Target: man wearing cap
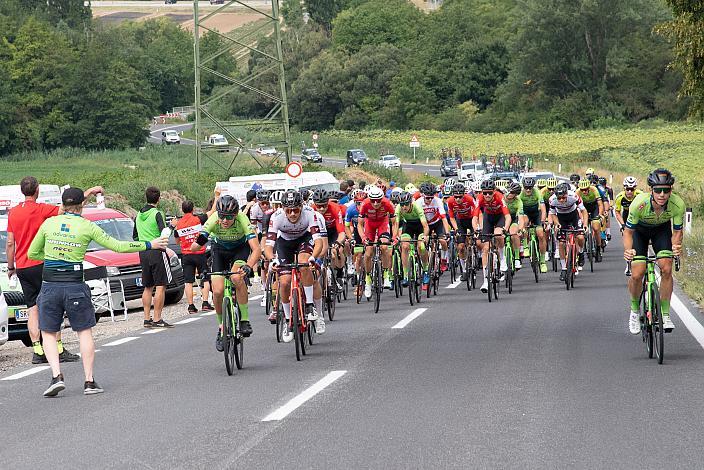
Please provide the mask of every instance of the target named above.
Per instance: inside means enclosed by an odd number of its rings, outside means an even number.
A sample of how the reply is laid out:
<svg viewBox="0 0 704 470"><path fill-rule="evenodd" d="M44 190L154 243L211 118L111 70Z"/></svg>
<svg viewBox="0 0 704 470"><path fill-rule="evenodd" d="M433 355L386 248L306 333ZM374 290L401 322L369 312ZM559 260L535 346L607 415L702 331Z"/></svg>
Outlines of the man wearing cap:
<svg viewBox="0 0 704 470"><path fill-rule="evenodd" d="M27 252L34 237L44 221L60 213L60 207L36 202L39 195L39 183L35 177L27 176L20 183L20 188L26 200L9 211L6 249L8 264L8 276L11 277L16 274L20 282L26 304L28 308L28 329L33 349L32 364L39 364L48 362L40 341L39 318L37 299L42 284L43 260L32 260L27 258ZM56 336L58 344L59 358L61 362L74 362L78 360L78 356L67 351L62 345L60 331ZM95 194L102 193L104 188L97 186L86 191L84 195L86 199Z"/></svg>
<svg viewBox="0 0 704 470"><path fill-rule="evenodd" d="M44 397L54 397L65 388L59 362L59 354L56 341L65 313L69 318L72 328L78 335L85 376L84 395L90 395L104 392L94 381L93 366L95 349L92 334L92 327L96 325L95 311L92 303L90 289L83 278L83 263L89 244L93 241L115 252L139 252L151 249L164 249L169 241L160 237L148 242L120 241L108 236L100 227L81 216L86 193L77 188L68 188L62 194L63 214L48 218L40 227L27 252L29 259L44 260L43 279L38 299L39 311L39 327L43 336L43 347L52 372L52 382L44 393Z"/></svg>
<svg viewBox="0 0 704 470"><path fill-rule="evenodd" d="M396 185L394 180L393 182L393 180L389 182L389 187L386 192L385 197L386 195L386 198L390 199L394 188L395 188Z"/></svg>

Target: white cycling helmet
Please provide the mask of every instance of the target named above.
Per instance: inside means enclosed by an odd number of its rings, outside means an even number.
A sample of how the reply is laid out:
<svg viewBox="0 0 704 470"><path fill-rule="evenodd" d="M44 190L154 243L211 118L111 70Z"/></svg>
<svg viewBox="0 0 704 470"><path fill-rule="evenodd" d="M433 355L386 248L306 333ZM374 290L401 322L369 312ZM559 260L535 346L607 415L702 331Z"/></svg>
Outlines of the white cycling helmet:
<svg viewBox="0 0 704 470"><path fill-rule="evenodd" d="M273 204L281 204L281 202L283 191L279 190L275 191L273 191L270 196L270 202Z"/></svg>
<svg viewBox="0 0 704 470"><path fill-rule="evenodd" d="M474 181L472 184L472 188L474 192L481 192L481 181Z"/></svg>
<svg viewBox="0 0 704 470"><path fill-rule="evenodd" d="M448 178L444 180L444 186L447 187L451 188L455 185L457 181L453 178Z"/></svg>
<svg viewBox="0 0 704 470"><path fill-rule="evenodd" d="M623 181L623 185L624 187L635 188L637 185L637 181L635 177L631 176L627 176Z"/></svg>
<svg viewBox="0 0 704 470"><path fill-rule="evenodd" d="M379 187L372 185L374 186L368 187L367 192L368 198L371 200L378 200L383 198L384 196L384 192Z"/></svg>

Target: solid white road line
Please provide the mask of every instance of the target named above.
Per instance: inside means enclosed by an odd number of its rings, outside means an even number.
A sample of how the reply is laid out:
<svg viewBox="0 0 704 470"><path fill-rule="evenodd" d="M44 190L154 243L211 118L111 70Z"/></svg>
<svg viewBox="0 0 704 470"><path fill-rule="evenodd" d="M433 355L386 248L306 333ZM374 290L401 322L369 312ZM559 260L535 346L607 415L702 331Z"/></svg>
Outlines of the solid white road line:
<svg viewBox="0 0 704 470"><path fill-rule="evenodd" d="M165 331L167 330L164 328L160 328L158 329L153 329L140 333L143 335L154 334Z"/></svg>
<svg viewBox="0 0 704 470"><path fill-rule="evenodd" d="M453 283L445 287L445 288L449 289L453 289L459 286L462 282L463 281L457 281Z"/></svg>
<svg viewBox="0 0 704 470"><path fill-rule="evenodd" d="M693 336L704 349L704 326L701 325L685 305L674 292L671 299L671 307L675 310L679 317Z"/></svg>
<svg viewBox="0 0 704 470"><path fill-rule="evenodd" d="M394 329L401 329L408 325L409 323L422 314L428 309L426 308L418 308L412 312L403 319L392 327Z"/></svg>
<svg viewBox="0 0 704 470"><path fill-rule="evenodd" d="M82 357L82 353L80 352L76 353L77 356ZM100 349L96 349L95 348L94 353L100 352L101 351Z"/></svg>
<svg viewBox="0 0 704 470"><path fill-rule="evenodd" d="M111 346L117 346L138 339L138 337L126 337L103 345L104 347Z"/></svg>
<svg viewBox="0 0 704 470"><path fill-rule="evenodd" d="M4 378L0 379L4 381L15 380L32 375L50 368L50 366L38 366L24 371Z"/></svg>
<svg viewBox="0 0 704 470"><path fill-rule="evenodd" d="M248 301L254 301L259 300L265 296L263 295L257 295L249 298Z"/></svg>
<svg viewBox="0 0 704 470"><path fill-rule="evenodd" d="M202 318L198 317L190 317L175 323L175 325L179 325L186 324L196 321L200 320Z"/></svg>
<svg viewBox="0 0 704 470"><path fill-rule="evenodd" d="M202 317L216 315L216 312L214 311L209 311L211 312L206 312L201 314L200 316Z"/></svg>
<svg viewBox="0 0 704 470"><path fill-rule="evenodd" d="M333 371L289 401L283 406L265 417L262 421L277 421L281 420L314 396L348 372L345 370Z"/></svg>

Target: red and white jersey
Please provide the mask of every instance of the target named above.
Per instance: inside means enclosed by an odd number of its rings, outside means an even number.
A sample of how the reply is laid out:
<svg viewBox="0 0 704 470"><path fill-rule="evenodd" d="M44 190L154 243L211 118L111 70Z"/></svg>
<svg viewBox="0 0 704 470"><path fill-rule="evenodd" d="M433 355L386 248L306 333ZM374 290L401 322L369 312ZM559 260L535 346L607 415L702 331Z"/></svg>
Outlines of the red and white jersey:
<svg viewBox="0 0 704 470"><path fill-rule="evenodd" d="M312 235L313 240L318 239L321 234L321 230L318 219L314 210L309 207L303 206L299 219L295 222L291 222L287 216L283 209L278 209L271 217L267 234L267 246L273 246L277 238L280 237L286 240L293 240L301 237L308 233ZM321 215L320 219L324 228L324 220Z"/></svg>
<svg viewBox="0 0 704 470"><path fill-rule="evenodd" d="M434 197L429 203L423 198L418 199L415 203L420 206L424 213L428 224L431 225L440 221L445 217L446 213L443 202L439 197Z"/></svg>
<svg viewBox="0 0 704 470"><path fill-rule="evenodd" d="M319 232L322 237L327 237L327 230L326 221L322 214L314 210L314 217L316 221L316 223L319 228L320 232Z"/></svg>
<svg viewBox="0 0 704 470"><path fill-rule="evenodd" d="M326 211L322 214L325 220L326 229L329 231L334 229L338 234L344 232L344 218L343 213L339 204L331 202L328 202ZM320 214L317 210L317 206L315 204L312 206L315 211Z"/></svg>
<svg viewBox="0 0 704 470"><path fill-rule="evenodd" d="M568 191L566 200L559 201L554 193L549 200L550 208L549 213L554 215L559 214L565 214L573 212L576 210L586 210L581 197L572 191Z"/></svg>
<svg viewBox="0 0 704 470"><path fill-rule="evenodd" d="M270 206L261 207L260 203L256 203L251 207L249 215L250 222L255 225L259 233L264 232L265 228L262 223L267 211L270 210Z"/></svg>
<svg viewBox="0 0 704 470"><path fill-rule="evenodd" d="M479 217L482 212L489 215L509 215L509 210L505 202L503 193L498 190L494 191L493 199L489 201L485 198L483 194L478 194L476 207L474 211L474 216Z"/></svg>
<svg viewBox="0 0 704 470"><path fill-rule="evenodd" d="M472 196L465 194L459 199L454 196L447 201L449 217L461 220L472 219L477 204L475 200Z"/></svg>
<svg viewBox="0 0 704 470"><path fill-rule="evenodd" d="M360 217L371 223L379 223L388 222L390 216L395 215L395 209L390 200L384 197L381 205L378 209L374 207L368 197L361 205L359 217Z"/></svg>

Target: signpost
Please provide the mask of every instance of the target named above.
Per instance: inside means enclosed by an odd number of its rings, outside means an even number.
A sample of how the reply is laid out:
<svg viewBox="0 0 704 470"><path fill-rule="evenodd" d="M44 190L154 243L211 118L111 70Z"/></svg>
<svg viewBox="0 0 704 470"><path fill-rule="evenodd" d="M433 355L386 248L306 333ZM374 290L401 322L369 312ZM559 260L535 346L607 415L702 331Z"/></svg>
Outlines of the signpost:
<svg viewBox="0 0 704 470"><path fill-rule="evenodd" d="M415 163L416 157L416 149L421 147L420 142L416 134L413 134L410 141L410 146L413 150L413 160Z"/></svg>
<svg viewBox="0 0 704 470"><path fill-rule="evenodd" d="M318 147L318 140L319 136L318 133L313 133L312 137L313 141L313 146L316 150Z"/></svg>

